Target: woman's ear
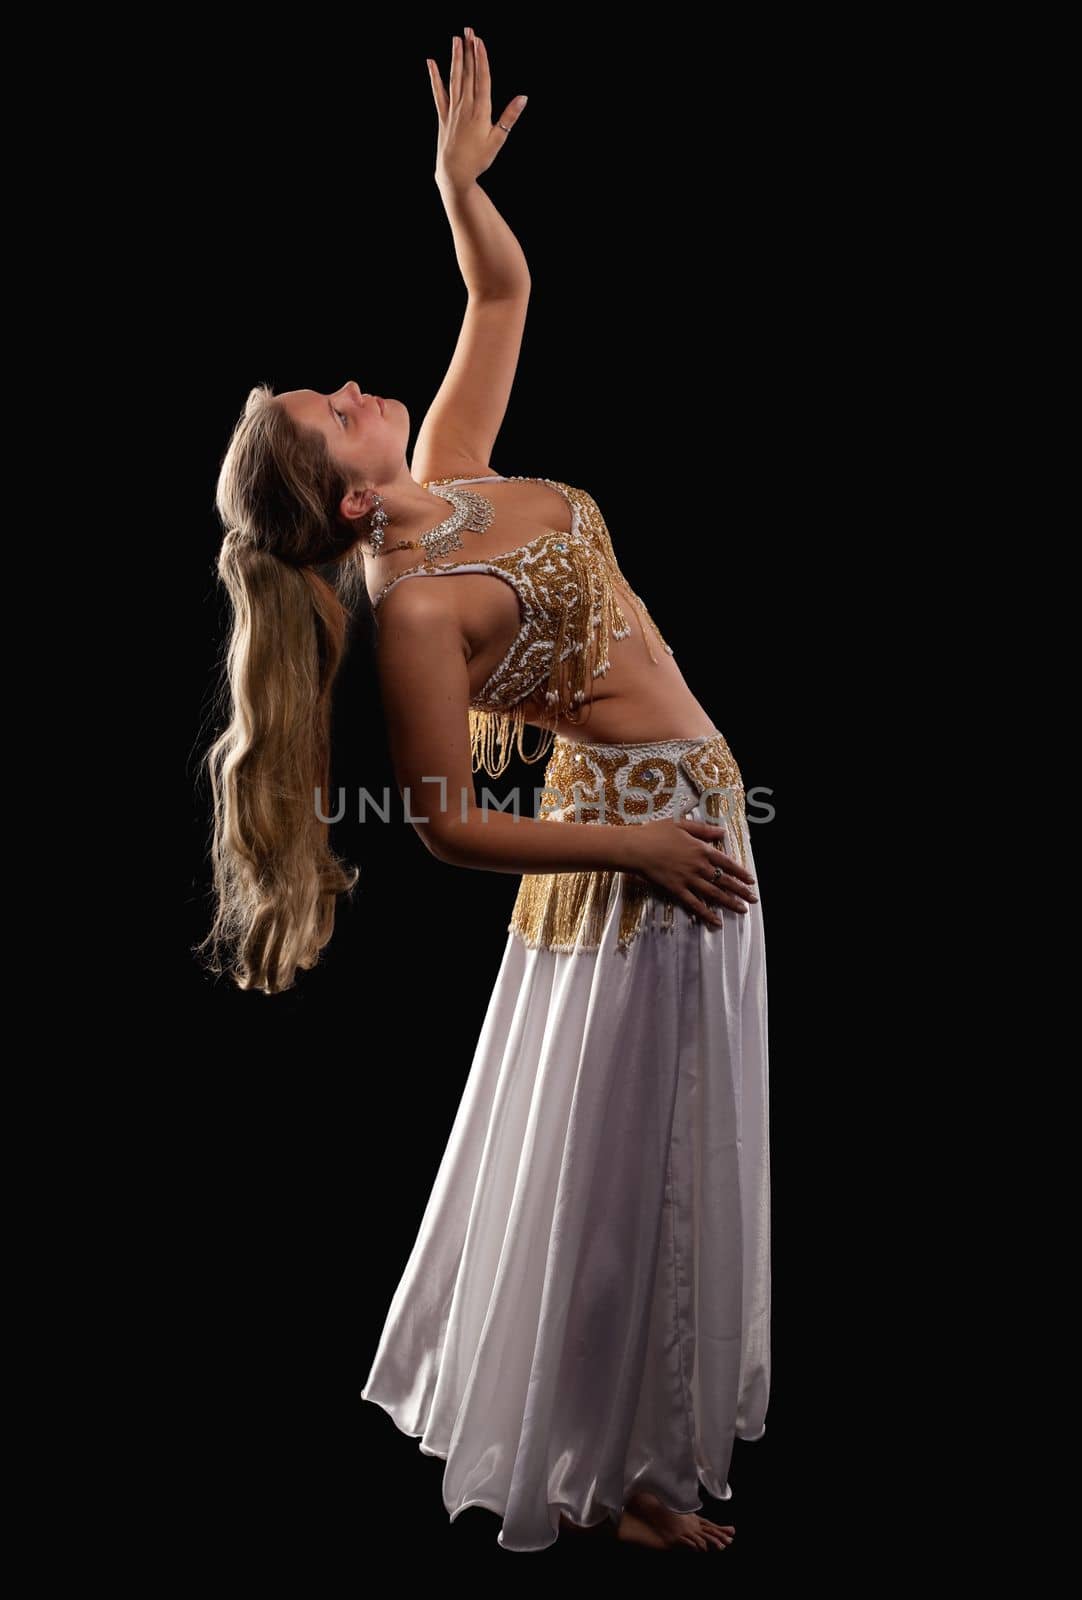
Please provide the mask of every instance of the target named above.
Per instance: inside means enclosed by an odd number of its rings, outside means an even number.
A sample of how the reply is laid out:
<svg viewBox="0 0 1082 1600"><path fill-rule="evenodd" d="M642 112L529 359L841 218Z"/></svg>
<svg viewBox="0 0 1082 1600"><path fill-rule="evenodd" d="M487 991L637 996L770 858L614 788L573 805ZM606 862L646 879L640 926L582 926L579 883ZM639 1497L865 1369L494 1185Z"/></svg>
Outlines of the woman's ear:
<svg viewBox="0 0 1082 1600"><path fill-rule="evenodd" d="M377 506L377 496L374 489L355 487L341 501L340 510L343 517L350 523L369 518Z"/></svg>

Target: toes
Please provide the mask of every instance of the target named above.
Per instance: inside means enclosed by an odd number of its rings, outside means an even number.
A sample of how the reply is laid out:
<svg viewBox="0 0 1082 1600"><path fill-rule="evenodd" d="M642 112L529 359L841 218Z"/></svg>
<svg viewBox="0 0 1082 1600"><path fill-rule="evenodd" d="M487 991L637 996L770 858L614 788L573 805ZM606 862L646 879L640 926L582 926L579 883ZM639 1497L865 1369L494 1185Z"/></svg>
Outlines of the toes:
<svg viewBox="0 0 1082 1600"><path fill-rule="evenodd" d="M704 1531L707 1537L712 1539L723 1548L727 1548L732 1541L733 1534L712 1524L706 1527Z"/></svg>

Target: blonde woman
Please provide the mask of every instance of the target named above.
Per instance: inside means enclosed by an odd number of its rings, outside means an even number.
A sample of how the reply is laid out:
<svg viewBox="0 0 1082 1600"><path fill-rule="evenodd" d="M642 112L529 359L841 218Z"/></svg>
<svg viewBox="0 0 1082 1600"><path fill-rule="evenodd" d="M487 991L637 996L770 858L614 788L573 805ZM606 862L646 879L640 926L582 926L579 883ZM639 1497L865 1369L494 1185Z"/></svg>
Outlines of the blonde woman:
<svg viewBox="0 0 1082 1600"><path fill-rule="evenodd" d="M734 1441L764 1434L770 1363L768 1063L765 944L741 774L722 733L685 683L672 649L621 572L602 508L586 489L552 478L500 474L490 462L516 370L532 281L518 241L477 181L506 143L522 108L513 100L493 124L487 49L469 29L454 41L447 85L429 62L438 123L437 178L469 297L457 348L406 461L411 419L404 404L349 382L336 391L252 389L221 466L216 501L226 530L218 567L234 609L224 686L231 720L210 751L216 915L200 953L244 988L277 995L315 964L332 933L337 895L351 891L358 874L334 855L315 794L328 792L330 700L352 606L363 589L377 616L376 659L396 778L424 844L441 863L520 875L503 958L450 1138L361 1391L426 1453L444 1458L443 1503L452 1520L470 1505L497 1512L503 1549L541 1550L566 1530L594 1528L660 1548L726 1549L736 1530L703 1514L702 1489L724 1501ZM477 802L475 774L502 774L513 756L547 763L538 814L486 809Z"/></svg>

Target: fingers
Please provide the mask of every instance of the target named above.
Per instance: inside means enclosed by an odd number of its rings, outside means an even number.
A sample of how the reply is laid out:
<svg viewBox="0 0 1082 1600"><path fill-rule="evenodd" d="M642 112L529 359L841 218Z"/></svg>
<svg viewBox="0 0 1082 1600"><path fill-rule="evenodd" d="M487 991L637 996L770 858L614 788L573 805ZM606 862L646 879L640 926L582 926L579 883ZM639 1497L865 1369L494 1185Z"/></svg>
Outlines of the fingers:
<svg viewBox="0 0 1082 1600"><path fill-rule="evenodd" d="M702 820L685 816L680 816L676 820L679 825L696 836L711 841L727 838L728 830L725 825L708 823Z"/></svg>
<svg viewBox="0 0 1082 1600"><path fill-rule="evenodd" d="M741 880L743 884L754 885L756 877L739 860L724 852L717 843L711 846L709 854L706 860L706 869L712 874L715 868L720 865L725 869L728 874Z"/></svg>
<svg viewBox="0 0 1082 1600"><path fill-rule="evenodd" d="M701 898L709 901L713 911L719 904L746 915L751 909L749 902L757 902L758 897L755 890L735 875L740 870L738 863L730 863L728 858L714 854L702 868L702 875L695 877L691 886ZM718 875L719 869L727 865L730 869Z"/></svg>
<svg viewBox="0 0 1082 1600"><path fill-rule="evenodd" d="M698 897L689 890L682 898L684 904L691 913L720 928L723 924L723 920L720 912L705 900Z"/></svg>
<svg viewBox="0 0 1082 1600"><path fill-rule="evenodd" d="M491 70L484 39L467 29L469 37L467 43L473 46L473 82L472 86L473 104L479 115L483 112L490 123L492 122L491 101ZM495 124L504 135L510 131L523 113L528 96L515 96L507 104Z"/></svg>
<svg viewBox="0 0 1082 1600"><path fill-rule="evenodd" d="M456 106L462 98L463 72L462 49L462 40L455 34L452 38L452 46L451 63L449 73L449 88L450 104Z"/></svg>
<svg viewBox="0 0 1082 1600"><path fill-rule="evenodd" d="M486 51L483 40L471 31L470 35L474 48L474 94L476 104L490 110L490 97L491 89L490 70Z"/></svg>
<svg viewBox="0 0 1082 1600"><path fill-rule="evenodd" d="M497 124L502 132L509 133L520 116L526 102L517 97L510 101L498 119Z"/></svg>
<svg viewBox="0 0 1082 1600"><path fill-rule="evenodd" d="M680 895L681 902L690 912L717 927L723 926L722 907L741 915L747 915L751 908L742 895L746 893L741 885L725 886L723 879L716 882L695 877Z"/></svg>
<svg viewBox="0 0 1082 1600"><path fill-rule="evenodd" d="M475 89L476 49L475 38L471 30L467 29L465 37L460 46L460 58L462 65L462 101L468 105L473 101Z"/></svg>
<svg viewBox="0 0 1082 1600"><path fill-rule="evenodd" d="M748 901L757 901L758 896L753 887L755 880L737 863L724 856L710 859L707 869L711 882L719 886L723 885L731 892L738 894ZM724 869L721 878L717 877L716 873L719 866Z"/></svg>
<svg viewBox="0 0 1082 1600"><path fill-rule="evenodd" d="M748 900L755 901L758 896L740 884L727 882L724 878L716 880L711 879L695 879L694 886L699 895L709 899L713 906L722 905L744 914L750 911Z"/></svg>
<svg viewBox="0 0 1082 1600"><path fill-rule="evenodd" d="M428 66L431 86L438 115L441 122L445 122L448 108L447 94L435 61L428 59Z"/></svg>
<svg viewBox="0 0 1082 1600"><path fill-rule="evenodd" d="M755 879L737 862L715 850L711 854L702 868L714 890L724 891L729 897L740 896L747 901L755 902L759 898L753 887ZM739 908L746 911L748 906L741 902ZM723 869L718 877L718 868Z"/></svg>
<svg viewBox="0 0 1082 1600"><path fill-rule="evenodd" d="M679 824L697 837L708 841L716 853L711 859L711 866L717 864L719 859L728 871L741 878L750 884L754 884L755 880L754 874L721 847L728 842L728 831L725 826L709 824L696 819L684 818L678 819Z"/></svg>

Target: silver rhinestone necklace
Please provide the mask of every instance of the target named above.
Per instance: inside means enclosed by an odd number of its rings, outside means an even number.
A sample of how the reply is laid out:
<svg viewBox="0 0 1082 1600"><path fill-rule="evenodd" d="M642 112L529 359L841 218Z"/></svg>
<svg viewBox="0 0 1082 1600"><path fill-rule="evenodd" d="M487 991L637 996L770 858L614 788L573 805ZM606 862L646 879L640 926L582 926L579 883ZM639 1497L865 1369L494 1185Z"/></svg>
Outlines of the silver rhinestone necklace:
<svg viewBox="0 0 1082 1600"><path fill-rule="evenodd" d="M388 546L383 545L382 527L372 541L374 554L379 555L400 549L423 548L430 557L441 556L465 545L459 533L463 529L481 534L487 530L496 511L491 501L474 491L458 488L434 491L454 507L451 514L436 526L422 533L418 540L402 540Z"/></svg>

